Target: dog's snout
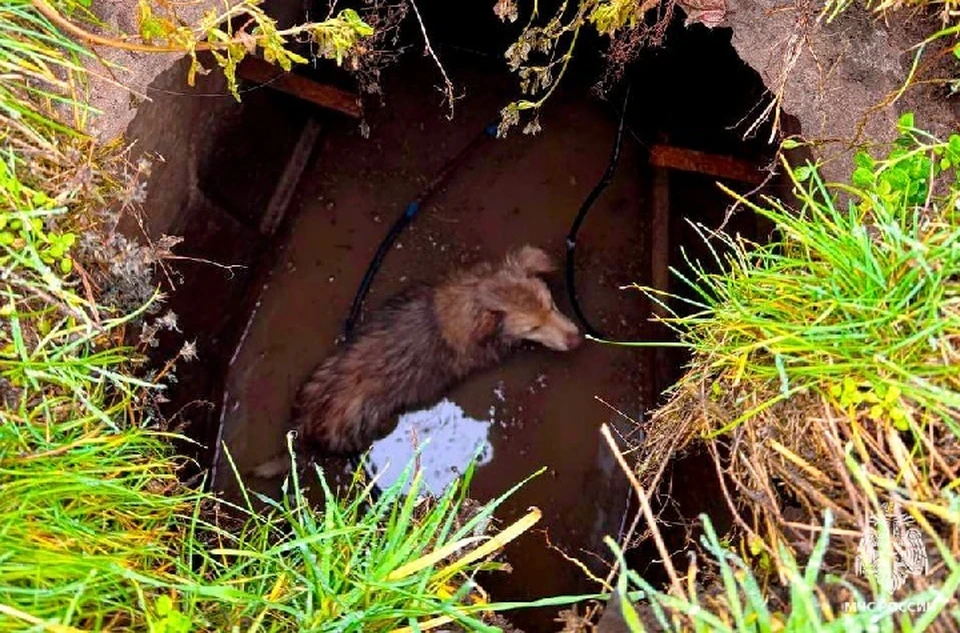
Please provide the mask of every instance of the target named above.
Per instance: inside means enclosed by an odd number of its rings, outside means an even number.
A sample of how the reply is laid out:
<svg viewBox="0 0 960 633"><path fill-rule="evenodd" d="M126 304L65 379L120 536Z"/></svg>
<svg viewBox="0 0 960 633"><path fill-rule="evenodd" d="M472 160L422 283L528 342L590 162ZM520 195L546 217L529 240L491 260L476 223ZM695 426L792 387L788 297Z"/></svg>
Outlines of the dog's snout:
<svg viewBox="0 0 960 633"><path fill-rule="evenodd" d="M584 339L583 335L579 331L575 331L567 334L566 339L566 343L567 349L571 350L575 349L581 345Z"/></svg>

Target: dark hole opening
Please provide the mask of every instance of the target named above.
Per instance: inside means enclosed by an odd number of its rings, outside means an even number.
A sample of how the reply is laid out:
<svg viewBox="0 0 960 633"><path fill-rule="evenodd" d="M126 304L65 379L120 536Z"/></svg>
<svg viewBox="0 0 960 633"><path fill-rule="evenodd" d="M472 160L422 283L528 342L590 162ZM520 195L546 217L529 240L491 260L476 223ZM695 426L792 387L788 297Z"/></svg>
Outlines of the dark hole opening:
<svg viewBox="0 0 960 633"><path fill-rule="evenodd" d="M361 138L357 122L271 90L246 84L241 105L226 97L182 96L182 66L161 77L130 131L146 149L164 154L167 165L154 177L147 206L152 231L184 235L183 255L197 259L177 265L182 284L167 305L180 316L181 336L198 339L199 361L181 365L166 411L198 442L181 447L198 462L197 472L214 467L217 487L229 495L236 491L217 443L225 441L242 472L281 448L290 402L308 371L331 351L369 258L396 215L438 169L516 96L515 81L498 59L513 33L500 27L486 5L473 9L445 2L421 5L448 73L467 90L451 122L444 117L435 66L415 49L383 76L384 107L368 109L369 139ZM758 76L735 56L728 31L683 26L679 20L670 26L665 47L644 51L627 70L632 89L623 154L615 179L591 212L578 239L578 290L586 313L608 333L622 339L673 340L670 330L648 321L654 306L637 292L618 290L623 284L658 284L666 266L687 270L684 256L707 263L712 257L687 219L717 228L731 203L711 176L651 166L651 148L662 145L736 158L762 168L773 159L766 126L748 141L741 136L766 95ZM550 542L603 577L610 557L600 539L620 533L635 508L628 486L596 431L606 421L626 436L635 436L633 420L641 420L661 402L660 394L681 376L688 356L678 348L635 349L592 346L571 356L530 349L453 390L449 397L470 418L488 422L494 466L478 469L473 496L486 501L543 465L549 470L515 495L498 514L507 522L532 505L541 507ZM591 97L590 88L601 70L601 40L587 36L562 87L543 109L541 136L526 137L518 130L479 149L439 192L392 251L374 283L367 306L375 306L403 286L529 241L562 258L564 237L583 197L605 168L620 103ZM519 600L599 590L581 571L545 546L543 529L520 538L505 552L513 573L491 576L487 585L496 600ZM682 565L689 532L681 525L708 511L722 530L727 519L713 467L706 455L693 453L673 463L657 502L664 511L666 539ZM311 119L321 130L277 231L265 235L265 214ZM731 218L726 229L760 241L769 229L743 209ZM540 609L510 615L520 629L549 630L556 610ZM646 543L629 554L633 567L653 580L661 573L655 552ZM560 309L571 314L560 275L551 284ZM213 75L201 80L197 92L222 93L223 84ZM157 358L166 358L180 343L171 337L157 348ZM341 73L324 71L314 77L347 86ZM279 482L255 482L253 488L276 494ZM676 277L669 275L669 291L690 295ZM724 181L743 194L757 185ZM782 195L774 179L763 191Z"/></svg>

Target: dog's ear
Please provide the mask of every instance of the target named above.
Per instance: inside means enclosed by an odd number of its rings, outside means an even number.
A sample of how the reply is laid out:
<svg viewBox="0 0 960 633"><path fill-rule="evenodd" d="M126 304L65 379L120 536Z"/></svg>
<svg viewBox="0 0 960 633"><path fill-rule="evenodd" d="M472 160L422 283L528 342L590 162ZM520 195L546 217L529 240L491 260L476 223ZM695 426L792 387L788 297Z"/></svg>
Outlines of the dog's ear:
<svg viewBox="0 0 960 633"><path fill-rule="evenodd" d="M526 276L533 276L548 273L556 270L556 266L552 258L542 249L527 245L513 251L506 256L504 267L516 270Z"/></svg>
<svg viewBox="0 0 960 633"><path fill-rule="evenodd" d="M508 299L500 282L495 279L487 279L478 286L478 301L482 310L476 322L476 332L483 339L494 335L499 331L508 307Z"/></svg>
<svg viewBox="0 0 960 633"><path fill-rule="evenodd" d="M495 335L500 329L504 319L504 312L500 310L492 310L488 309L483 311L476 323L476 329L477 335L483 339Z"/></svg>

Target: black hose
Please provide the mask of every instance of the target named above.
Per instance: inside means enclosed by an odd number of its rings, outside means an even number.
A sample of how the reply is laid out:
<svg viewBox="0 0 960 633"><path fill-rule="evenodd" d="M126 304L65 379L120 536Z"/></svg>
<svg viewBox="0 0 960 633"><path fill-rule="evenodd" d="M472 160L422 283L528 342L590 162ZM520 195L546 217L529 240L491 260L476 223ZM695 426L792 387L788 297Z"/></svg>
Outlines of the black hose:
<svg viewBox="0 0 960 633"><path fill-rule="evenodd" d="M352 336L361 312L364 300L377 273L390 249L398 237L412 221L424 204L446 180L459 163L484 140L496 136L497 124L492 122L484 128L482 133L475 138L441 169L422 191L419 196L407 205L378 247L362 279L355 296L344 329L344 335L349 340Z"/></svg>
<svg viewBox="0 0 960 633"><path fill-rule="evenodd" d="M368 292L374 278L389 250L397 238L409 224L420 209L420 198L409 203L404 211L397 219L386 236L379 245L358 288L344 327L344 334L347 339L351 338L362 308L363 302Z"/></svg>
<svg viewBox="0 0 960 633"><path fill-rule="evenodd" d="M612 179L618 163L626 116L627 107L630 91L630 85L628 84L625 95L615 138L608 165L601 178L590 192L583 202L567 236L566 243L566 288L574 313L586 333L593 338L606 339L589 321L584 314L577 298L575 279L575 251L577 234L587 214Z"/></svg>

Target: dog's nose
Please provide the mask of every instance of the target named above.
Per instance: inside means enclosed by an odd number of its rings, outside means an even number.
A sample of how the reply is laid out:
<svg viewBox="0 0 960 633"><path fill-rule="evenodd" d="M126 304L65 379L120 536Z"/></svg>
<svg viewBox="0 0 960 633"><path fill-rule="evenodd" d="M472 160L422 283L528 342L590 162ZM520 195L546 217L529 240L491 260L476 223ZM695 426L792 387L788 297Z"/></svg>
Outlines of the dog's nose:
<svg viewBox="0 0 960 633"><path fill-rule="evenodd" d="M584 339L581 333L578 331L571 333L567 334L566 339L566 345L568 350L574 349L580 346Z"/></svg>

